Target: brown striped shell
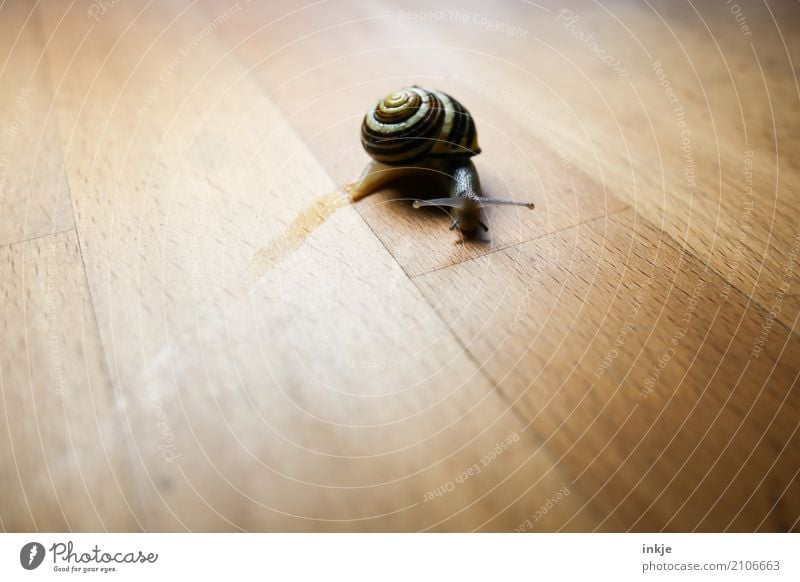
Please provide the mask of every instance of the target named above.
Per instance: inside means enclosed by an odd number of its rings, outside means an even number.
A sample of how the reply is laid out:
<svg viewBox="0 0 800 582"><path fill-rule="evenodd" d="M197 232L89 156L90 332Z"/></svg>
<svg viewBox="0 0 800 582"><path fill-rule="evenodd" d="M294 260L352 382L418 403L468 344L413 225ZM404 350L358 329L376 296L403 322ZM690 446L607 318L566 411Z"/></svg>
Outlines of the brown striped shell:
<svg viewBox="0 0 800 582"><path fill-rule="evenodd" d="M362 145L370 156L377 161L392 165L405 165L429 158L467 158L480 153L475 125L471 115L457 100L442 92L413 86L400 89L391 93L376 103L365 116L362 125Z"/></svg>

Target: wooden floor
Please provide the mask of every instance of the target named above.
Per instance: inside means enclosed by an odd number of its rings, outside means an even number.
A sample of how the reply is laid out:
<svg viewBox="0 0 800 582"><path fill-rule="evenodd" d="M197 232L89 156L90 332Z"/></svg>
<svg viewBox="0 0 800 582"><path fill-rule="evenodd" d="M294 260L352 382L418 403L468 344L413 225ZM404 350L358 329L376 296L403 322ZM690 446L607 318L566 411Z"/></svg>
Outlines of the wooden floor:
<svg viewBox="0 0 800 582"><path fill-rule="evenodd" d="M169 2L4 0L0 5L0 291L3 309L0 361L0 528L7 531L96 530L515 531L787 531L800 529L800 142L800 7L796 1L683 2L675 0L532 2L322 0L305 5L287 0ZM491 209L486 240L463 242L441 211L415 212L402 198L417 195L420 184L404 183L351 205L333 205L329 194L356 177L368 160L359 143L360 118L375 99L398 87L417 83L453 93L475 115L483 153L475 159L487 193L533 200L538 209Z"/></svg>

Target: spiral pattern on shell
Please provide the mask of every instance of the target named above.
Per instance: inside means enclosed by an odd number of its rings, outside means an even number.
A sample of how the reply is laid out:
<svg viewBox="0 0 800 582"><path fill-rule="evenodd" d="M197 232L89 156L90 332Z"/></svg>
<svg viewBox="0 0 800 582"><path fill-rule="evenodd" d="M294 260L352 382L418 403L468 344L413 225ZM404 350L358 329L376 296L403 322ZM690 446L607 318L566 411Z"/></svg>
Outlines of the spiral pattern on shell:
<svg viewBox="0 0 800 582"><path fill-rule="evenodd" d="M413 86L400 89L391 93L376 103L365 116L362 125L362 145L369 155L377 161L394 165L403 165L416 162L425 158L445 157L466 158L480 153L475 125L471 115L457 100L442 92Z"/></svg>

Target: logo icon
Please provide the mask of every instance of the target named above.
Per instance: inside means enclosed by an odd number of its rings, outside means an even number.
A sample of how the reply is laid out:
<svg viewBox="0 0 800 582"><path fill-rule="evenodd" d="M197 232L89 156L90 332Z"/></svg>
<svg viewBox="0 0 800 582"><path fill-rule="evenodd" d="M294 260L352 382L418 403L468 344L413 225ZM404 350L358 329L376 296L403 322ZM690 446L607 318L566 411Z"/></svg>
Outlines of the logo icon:
<svg viewBox="0 0 800 582"><path fill-rule="evenodd" d="M23 546L20 552L20 562L23 568L27 570L32 570L41 565L45 557L45 549L43 545L37 542L29 542Z"/></svg>

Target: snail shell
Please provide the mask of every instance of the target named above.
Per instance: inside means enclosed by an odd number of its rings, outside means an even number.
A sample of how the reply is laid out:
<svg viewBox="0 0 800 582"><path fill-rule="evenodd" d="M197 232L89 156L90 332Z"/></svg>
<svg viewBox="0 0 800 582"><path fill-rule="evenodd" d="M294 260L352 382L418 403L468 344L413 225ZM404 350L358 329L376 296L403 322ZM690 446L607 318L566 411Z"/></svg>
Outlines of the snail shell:
<svg viewBox="0 0 800 582"><path fill-rule="evenodd" d="M457 100L443 92L414 86L400 89L391 93L379 101L367 112L362 123L361 138L364 149L376 161L391 165L407 165L424 159L441 158L468 158L480 153L475 124L470 114Z"/></svg>

